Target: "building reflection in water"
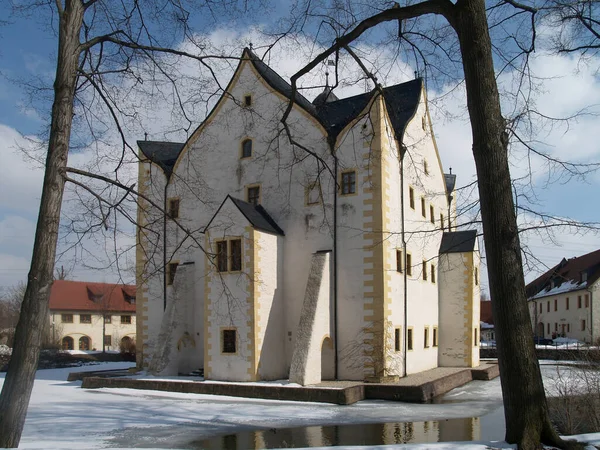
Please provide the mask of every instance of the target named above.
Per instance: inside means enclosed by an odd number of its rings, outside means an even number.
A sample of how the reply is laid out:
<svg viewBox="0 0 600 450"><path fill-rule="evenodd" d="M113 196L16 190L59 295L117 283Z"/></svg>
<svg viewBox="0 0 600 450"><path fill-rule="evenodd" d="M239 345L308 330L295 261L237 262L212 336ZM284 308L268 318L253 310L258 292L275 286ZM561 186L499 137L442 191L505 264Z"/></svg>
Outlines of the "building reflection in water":
<svg viewBox="0 0 600 450"><path fill-rule="evenodd" d="M438 421L386 423L374 424L360 424L329 426L312 426L308 427L272 429L242 432L194 442L192 448L239 450L274 448L285 448L362 445L374 445L460 441L476 441L481 439L480 418L465 418Z"/></svg>

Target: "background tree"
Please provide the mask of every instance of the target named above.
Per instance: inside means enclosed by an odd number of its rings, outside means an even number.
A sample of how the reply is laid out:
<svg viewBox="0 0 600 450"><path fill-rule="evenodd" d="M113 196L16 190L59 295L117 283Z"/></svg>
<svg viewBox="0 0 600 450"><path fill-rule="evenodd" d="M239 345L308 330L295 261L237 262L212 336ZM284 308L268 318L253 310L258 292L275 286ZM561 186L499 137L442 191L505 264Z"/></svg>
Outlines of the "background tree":
<svg viewBox="0 0 600 450"><path fill-rule="evenodd" d="M51 115L44 161L45 172L31 265L20 316L16 331L14 349L0 397L0 447L18 447L33 384L42 337L38 331L48 324L48 300L52 283L64 189L66 180L87 191L98 201L101 220L92 227L103 226L108 228L111 213L116 221L117 211L131 219L123 205L126 200L135 203L135 188L120 181L119 172L127 156L132 157L136 153L125 137L128 121L135 121L135 112L118 109L124 100L120 94L141 90L144 82L155 81L153 87L146 90L144 100L148 102L152 94L159 98L167 89L175 110L181 111L179 118L187 119L188 127L192 120L186 115L189 108L213 94L199 90L193 104L184 104L176 81L186 75L178 72L175 62L180 57L196 61L197 67L210 70L209 61L228 56L219 54L211 55L211 48L192 31L190 24L194 19L198 25L216 22L217 18L232 19L239 10L235 1L210 2L164 1L138 2L134 0L115 3L101 0L39 1L15 5L15 13L43 15L57 27L58 46ZM101 142L109 122L121 138L121 150L104 155L112 165L112 178L98 176L98 160L90 171L66 168L69 149ZM77 181L77 177L89 176L106 184L96 193L89 179ZM117 199L109 197L107 185L123 189ZM129 89L113 90L112 85L117 80ZM102 105L103 117L97 110L98 105Z"/></svg>

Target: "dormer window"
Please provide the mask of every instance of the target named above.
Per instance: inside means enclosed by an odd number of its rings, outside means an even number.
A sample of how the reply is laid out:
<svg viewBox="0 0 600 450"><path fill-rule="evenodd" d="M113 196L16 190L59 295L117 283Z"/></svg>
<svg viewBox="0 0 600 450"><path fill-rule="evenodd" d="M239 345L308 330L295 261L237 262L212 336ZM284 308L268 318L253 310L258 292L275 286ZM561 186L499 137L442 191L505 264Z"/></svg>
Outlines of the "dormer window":
<svg viewBox="0 0 600 450"><path fill-rule="evenodd" d="M587 271L586 273L585 271L580 273L580 282L586 282L588 277L587 276Z"/></svg>
<svg viewBox="0 0 600 450"><path fill-rule="evenodd" d="M244 98L244 105L245 107L249 107L252 106L252 96L250 95L245 95Z"/></svg>
<svg viewBox="0 0 600 450"><path fill-rule="evenodd" d="M252 155L252 140L250 139L245 139L242 143L242 153L241 158L250 158Z"/></svg>

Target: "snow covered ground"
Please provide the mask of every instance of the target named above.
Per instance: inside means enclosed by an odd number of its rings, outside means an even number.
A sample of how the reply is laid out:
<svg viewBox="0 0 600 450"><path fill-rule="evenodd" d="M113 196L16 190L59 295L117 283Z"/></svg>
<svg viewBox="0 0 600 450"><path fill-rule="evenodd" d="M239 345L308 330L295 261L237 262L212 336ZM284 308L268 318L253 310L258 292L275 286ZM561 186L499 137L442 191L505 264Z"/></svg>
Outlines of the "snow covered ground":
<svg viewBox="0 0 600 450"><path fill-rule="evenodd" d="M348 406L249 399L216 396L122 389L82 390L80 382L66 382L67 375L74 368L42 370L38 371L20 448L29 449L162 448L203 448L203 442L210 437L260 429L276 429L273 433L285 428L316 425L355 424L412 422L439 421L439 425L451 423L448 419L479 417L475 422L482 442L451 442L351 448L461 449L476 450L491 448L513 448L502 442L504 426L499 379L488 381L474 381L447 394L443 403L427 405L379 401L364 401ZM77 368L76 371L118 369L130 367L133 363L107 363ZM555 364L543 364L542 370L547 387L552 391L556 372ZM577 438L600 445L600 433ZM5 374L0 374L1 383Z"/></svg>

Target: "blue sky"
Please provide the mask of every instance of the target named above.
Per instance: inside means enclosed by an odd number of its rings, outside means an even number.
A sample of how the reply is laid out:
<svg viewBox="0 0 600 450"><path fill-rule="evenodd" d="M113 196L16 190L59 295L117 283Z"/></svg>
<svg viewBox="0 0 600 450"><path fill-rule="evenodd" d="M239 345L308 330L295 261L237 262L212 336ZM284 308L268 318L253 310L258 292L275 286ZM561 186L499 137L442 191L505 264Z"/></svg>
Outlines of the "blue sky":
<svg viewBox="0 0 600 450"><path fill-rule="evenodd" d="M33 236L39 203L42 172L37 164L25 158L15 146L31 146L21 135L33 136L47 125L47 117L41 116L31 106L48 111L49 103L40 96L33 96L32 105L26 91L19 83L38 76L51 88L56 50L56 37L48 25L37 19L14 18L13 24L0 28L1 47L0 52L0 149L3 163L0 167L0 287L10 285L25 279L31 254ZM600 60L592 60L589 68L583 67L571 56L559 57L539 54L533 64L537 74L548 77L536 100L539 107L558 115L568 113L590 105L596 108L600 105L600 81L594 71L600 66ZM464 92L456 92L439 103L439 109L432 108L434 128L444 168L453 167L453 172L459 176L459 185L468 183L474 176L474 167L470 150L471 143L468 125L465 120ZM592 174L584 181L572 180L566 184L558 180L546 186L547 174L541 164L536 164L534 181L541 211L583 221L599 221L600 201L595 193L600 192L600 175ZM600 161L600 149L596 137L599 118L587 116L571 124L569 129L558 127L541 134L540 137L556 155L581 161ZM563 256L572 257L600 248L600 237L596 234L579 235L568 229L557 232L558 246L544 238L532 237L526 241L546 265L555 265ZM248 23L212 29L209 37L216 46L239 38L239 51L249 41L259 42L255 32L247 27ZM274 51L279 56L272 63L279 72L289 77L303 62L289 45L284 49ZM114 275L109 271L99 272L74 263L73 278L113 281ZM526 167L525 161L516 159L512 174L519 175ZM462 120L446 121L440 111L451 111ZM9 8L4 1L0 6L0 15L6 17ZM351 89L341 90L336 94L341 97L357 93ZM441 92L431 91L428 96L434 100ZM399 80L392 75L386 82L390 84ZM142 135L130 136L132 143ZM412 73L411 67L406 67L406 73ZM196 118L198 123L204 118L200 115ZM282 12L281 4L276 12ZM73 261L65 260L67 266ZM313 43L306 41L309 48Z"/></svg>

